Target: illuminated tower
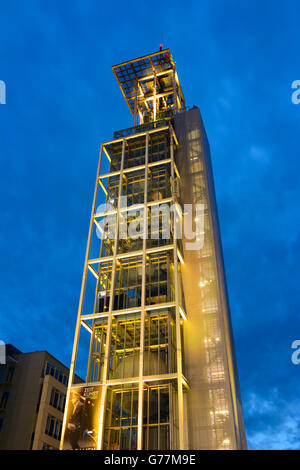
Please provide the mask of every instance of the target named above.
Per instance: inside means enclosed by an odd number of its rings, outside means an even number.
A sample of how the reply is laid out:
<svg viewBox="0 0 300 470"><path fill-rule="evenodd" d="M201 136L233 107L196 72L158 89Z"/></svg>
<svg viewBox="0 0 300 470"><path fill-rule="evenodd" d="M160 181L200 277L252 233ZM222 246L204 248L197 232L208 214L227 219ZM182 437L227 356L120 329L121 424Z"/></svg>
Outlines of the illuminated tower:
<svg viewBox="0 0 300 470"><path fill-rule="evenodd" d="M244 427L233 344L208 143L198 107L187 109L172 56L167 49L114 66L113 70L133 117L133 127L114 133L114 139L101 145L92 210L71 365L66 410L64 419L62 448L135 449L240 449L246 447ZM86 365L86 385L74 384L72 377L78 362ZM184 228L188 219L195 234L194 243L189 232Z"/></svg>

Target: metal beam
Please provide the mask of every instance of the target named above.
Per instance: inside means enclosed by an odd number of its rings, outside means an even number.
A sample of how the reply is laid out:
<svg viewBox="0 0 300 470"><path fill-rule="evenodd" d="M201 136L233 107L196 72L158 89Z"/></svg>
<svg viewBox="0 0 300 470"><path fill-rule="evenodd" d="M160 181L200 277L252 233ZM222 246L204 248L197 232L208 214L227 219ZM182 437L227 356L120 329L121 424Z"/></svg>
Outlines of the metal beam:
<svg viewBox="0 0 300 470"><path fill-rule="evenodd" d="M70 394L70 390L73 382L75 371L75 366L76 362L79 338L81 322L81 318L83 307L86 283L87 279L88 265L88 261L90 252L93 228L93 216L95 211L98 191L98 178L100 173L101 167L102 157L102 153L103 146L101 145L99 157L98 164L95 187L90 220L87 244L81 288L80 295L77 318L76 324L74 341L72 354L69 375L68 385L65 408L67 411L69 402ZM61 450L63 446L63 441L66 428L67 413L64 413L63 423L62 428L62 437L60 445Z"/></svg>

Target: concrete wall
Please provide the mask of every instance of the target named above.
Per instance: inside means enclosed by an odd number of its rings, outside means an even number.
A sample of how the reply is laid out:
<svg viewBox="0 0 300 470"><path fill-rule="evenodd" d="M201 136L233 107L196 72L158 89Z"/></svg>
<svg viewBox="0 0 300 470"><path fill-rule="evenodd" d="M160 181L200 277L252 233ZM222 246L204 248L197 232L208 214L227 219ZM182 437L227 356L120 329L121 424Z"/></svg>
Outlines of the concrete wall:
<svg viewBox="0 0 300 470"><path fill-rule="evenodd" d="M34 430L34 420L39 396L41 380L41 375L45 359L45 352L41 352L22 354L19 358L16 368L12 390L9 399L7 413L3 429L1 435L0 448L13 450L24 449L29 449L31 440L32 433Z"/></svg>

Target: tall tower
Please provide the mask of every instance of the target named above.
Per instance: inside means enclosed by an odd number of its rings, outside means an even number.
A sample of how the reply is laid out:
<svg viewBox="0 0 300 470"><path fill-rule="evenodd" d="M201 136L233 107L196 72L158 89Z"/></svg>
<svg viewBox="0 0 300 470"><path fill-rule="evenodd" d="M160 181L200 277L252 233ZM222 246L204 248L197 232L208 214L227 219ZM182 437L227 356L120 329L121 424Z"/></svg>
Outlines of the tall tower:
<svg viewBox="0 0 300 470"><path fill-rule="evenodd" d="M61 448L134 449L246 449L245 435L226 288L215 197L208 142L198 108L187 109L171 52L167 49L114 66L113 71L133 117L133 128L115 132L113 139L101 145L92 210L71 365ZM86 355L86 384L74 384L73 379L77 360L81 363ZM82 330L88 334L88 349L78 345ZM86 287L90 280L94 281L93 287ZM98 253L93 257L93 243Z"/></svg>

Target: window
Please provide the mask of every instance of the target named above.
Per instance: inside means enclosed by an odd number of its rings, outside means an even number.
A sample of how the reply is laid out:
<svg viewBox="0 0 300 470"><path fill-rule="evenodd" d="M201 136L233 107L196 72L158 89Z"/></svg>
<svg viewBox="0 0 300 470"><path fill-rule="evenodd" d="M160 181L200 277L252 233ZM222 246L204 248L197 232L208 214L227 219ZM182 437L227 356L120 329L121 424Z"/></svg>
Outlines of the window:
<svg viewBox="0 0 300 470"><path fill-rule="evenodd" d="M46 424L45 433L51 437L53 437L55 439L60 440L61 437L62 421L56 418L51 415L48 415Z"/></svg>
<svg viewBox="0 0 300 470"><path fill-rule="evenodd" d="M1 408L5 409L7 405L7 403L9 396L9 390L7 390L3 392L0 403L0 408Z"/></svg>
<svg viewBox="0 0 300 470"><path fill-rule="evenodd" d="M6 381L9 382L11 382L13 378L15 370L15 366L10 366L7 371Z"/></svg>
<svg viewBox="0 0 300 470"><path fill-rule="evenodd" d="M64 393L60 391L53 387L52 390L50 400L50 405L59 410L59 411L63 411L64 410L65 402L65 398L66 398Z"/></svg>

